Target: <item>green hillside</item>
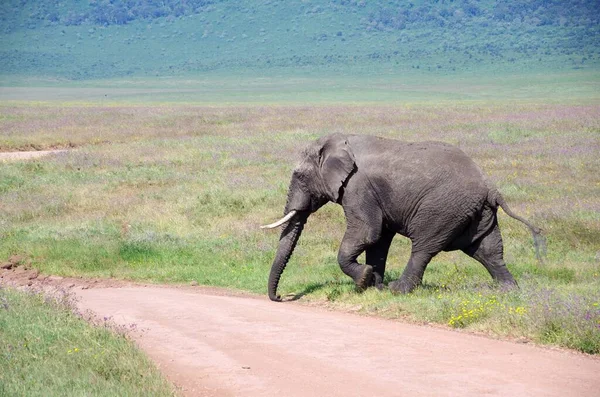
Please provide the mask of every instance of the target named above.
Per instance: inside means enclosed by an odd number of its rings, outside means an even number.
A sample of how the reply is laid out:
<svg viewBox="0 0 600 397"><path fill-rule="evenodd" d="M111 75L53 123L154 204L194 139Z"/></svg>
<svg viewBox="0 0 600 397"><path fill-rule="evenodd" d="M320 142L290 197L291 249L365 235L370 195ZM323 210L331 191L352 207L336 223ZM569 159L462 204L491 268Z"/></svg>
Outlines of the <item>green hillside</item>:
<svg viewBox="0 0 600 397"><path fill-rule="evenodd" d="M498 71L597 69L600 65L600 7L597 0L473 1L469 0L403 1L311 0L296 1L156 0L95 0L85 1L63 0L34 1L30 0L3 0L0 7L0 75L43 76L80 80L129 76L167 76L221 70L261 74L283 69L298 72L329 71L355 74L408 70L446 74L474 71Z"/></svg>

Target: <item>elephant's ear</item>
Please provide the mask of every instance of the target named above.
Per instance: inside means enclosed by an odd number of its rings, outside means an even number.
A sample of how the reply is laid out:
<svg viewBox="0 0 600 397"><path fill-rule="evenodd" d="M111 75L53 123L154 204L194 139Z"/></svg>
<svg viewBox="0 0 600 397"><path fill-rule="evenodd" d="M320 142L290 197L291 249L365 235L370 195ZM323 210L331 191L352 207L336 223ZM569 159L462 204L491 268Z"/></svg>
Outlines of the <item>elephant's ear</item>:
<svg viewBox="0 0 600 397"><path fill-rule="evenodd" d="M327 190L327 194L333 202L337 202L340 195L340 189L349 176L355 170L355 158L349 145L346 137L337 134L330 137L325 142L320 153L321 159L321 164L320 168L324 183Z"/></svg>

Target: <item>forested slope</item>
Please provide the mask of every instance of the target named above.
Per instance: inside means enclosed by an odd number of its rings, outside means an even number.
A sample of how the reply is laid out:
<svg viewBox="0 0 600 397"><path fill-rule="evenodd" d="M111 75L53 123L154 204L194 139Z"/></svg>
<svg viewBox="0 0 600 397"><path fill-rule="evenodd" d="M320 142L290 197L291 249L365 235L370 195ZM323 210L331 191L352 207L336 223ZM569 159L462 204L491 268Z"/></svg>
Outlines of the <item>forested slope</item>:
<svg viewBox="0 0 600 397"><path fill-rule="evenodd" d="M131 75L175 75L215 70L263 72L273 68L295 71L318 71L325 70L366 73L378 70L415 70L445 74L476 70L553 70L596 68L600 65L599 2L595 0L473 1L469 0L407 1L308 0L302 1L148 0L100 1L49 0L45 1L5 0L0 4L0 75L56 76L72 79L104 78Z"/></svg>

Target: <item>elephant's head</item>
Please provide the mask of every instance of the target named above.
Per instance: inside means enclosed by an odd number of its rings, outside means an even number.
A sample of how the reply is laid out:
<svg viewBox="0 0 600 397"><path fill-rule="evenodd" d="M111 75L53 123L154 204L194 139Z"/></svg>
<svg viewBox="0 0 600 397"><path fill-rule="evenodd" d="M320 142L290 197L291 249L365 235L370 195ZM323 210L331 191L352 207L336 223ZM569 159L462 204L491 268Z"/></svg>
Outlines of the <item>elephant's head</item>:
<svg viewBox="0 0 600 397"><path fill-rule="evenodd" d="M262 228L273 228L285 224L271 269L268 284L268 293L271 300L278 301L277 288L282 273L296 245L309 214L316 211L329 201L339 202L343 193L343 187L346 181L356 168L354 156L348 144L346 137L338 133L321 139L306 149L300 162L293 172L290 184L283 218L272 224L264 226Z"/></svg>

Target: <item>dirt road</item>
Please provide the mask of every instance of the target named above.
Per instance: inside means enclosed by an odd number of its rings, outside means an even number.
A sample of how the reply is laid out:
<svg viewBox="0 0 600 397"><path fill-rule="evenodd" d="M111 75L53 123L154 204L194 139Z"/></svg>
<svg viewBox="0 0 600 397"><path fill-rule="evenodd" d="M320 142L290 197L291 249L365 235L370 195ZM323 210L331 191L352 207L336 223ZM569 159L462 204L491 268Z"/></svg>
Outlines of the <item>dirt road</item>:
<svg viewBox="0 0 600 397"><path fill-rule="evenodd" d="M209 290L131 286L122 288L94 288L77 291L82 308L91 310L100 316L111 316L116 323L126 325L135 324L143 330L133 337L171 380L189 396L493 396L600 396L600 360L581 355L481 337L446 330L323 310L291 303L275 303L255 297L233 296Z"/></svg>

